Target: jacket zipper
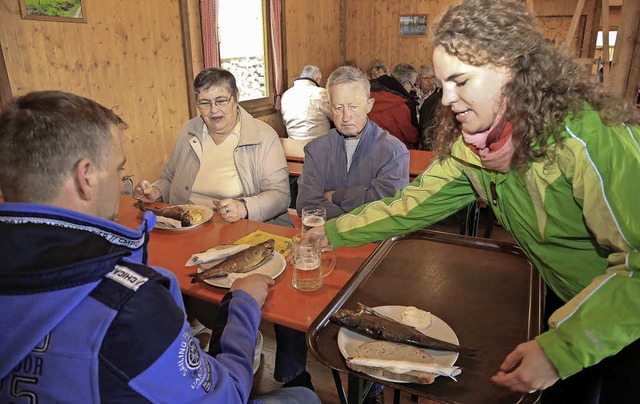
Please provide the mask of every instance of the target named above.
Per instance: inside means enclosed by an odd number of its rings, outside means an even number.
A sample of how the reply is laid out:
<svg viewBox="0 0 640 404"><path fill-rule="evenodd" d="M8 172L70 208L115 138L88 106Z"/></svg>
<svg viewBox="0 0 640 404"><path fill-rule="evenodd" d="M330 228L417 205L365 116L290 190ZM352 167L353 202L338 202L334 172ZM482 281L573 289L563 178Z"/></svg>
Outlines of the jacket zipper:
<svg viewBox="0 0 640 404"><path fill-rule="evenodd" d="M496 190L496 185L494 181L490 182L490 189L492 200L492 204L497 207L498 200L498 196Z"/></svg>

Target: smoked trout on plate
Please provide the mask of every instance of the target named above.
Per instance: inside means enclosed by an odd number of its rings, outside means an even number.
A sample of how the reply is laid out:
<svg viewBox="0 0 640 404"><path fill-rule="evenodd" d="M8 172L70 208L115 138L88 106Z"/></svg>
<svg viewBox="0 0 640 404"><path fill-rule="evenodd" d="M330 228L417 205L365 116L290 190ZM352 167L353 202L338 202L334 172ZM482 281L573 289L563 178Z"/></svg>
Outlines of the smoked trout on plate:
<svg viewBox="0 0 640 404"><path fill-rule="evenodd" d="M273 257L275 241L274 239L270 239L264 242L248 248L230 256L209 268L205 266L201 265L204 271L199 273L189 274L192 278L191 283L202 282L207 279L224 277L232 273L245 273L256 269Z"/></svg>
<svg viewBox="0 0 640 404"><path fill-rule="evenodd" d="M420 332L413 327L399 322L376 312L371 308L358 303L360 309L356 310L341 309L331 316L331 321L350 330L373 339L409 344L417 347L441 351L449 351L462 353L471 356L475 356L475 351L455 344L430 337Z"/></svg>
<svg viewBox="0 0 640 404"><path fill-rule="evenodd" d="M186 207L178 205L162 208L154 208L145 206L140 200L133 204L137 208L142 211L152 211L156 216L160 216L179 221L185 227L197 224L203 217L203 212L199 209L190 209Z"/></svg>

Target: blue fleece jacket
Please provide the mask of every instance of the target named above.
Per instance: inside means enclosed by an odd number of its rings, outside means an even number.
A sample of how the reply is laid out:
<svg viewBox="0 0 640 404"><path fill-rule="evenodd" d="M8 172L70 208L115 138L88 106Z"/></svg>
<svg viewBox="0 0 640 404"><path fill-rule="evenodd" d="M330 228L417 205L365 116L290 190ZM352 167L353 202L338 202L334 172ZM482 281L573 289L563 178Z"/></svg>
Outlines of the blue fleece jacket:
<svg viewBox="0 0 640 404"><path fill-rule="evenodd" d="M132 230L109 221L54 207L30 204L0 203L0 308L0 402L26 403L35 400L42 402L205 402L247 403L252 381L252 365L260 313L258 303L244 291L235 291L226 295L220 308L224 328L219 343L220 353L214 358L203 352L190 332L177 280L168 270L145 266L148 232L155 222L155 216L145 212L140 228Z"/></svg>

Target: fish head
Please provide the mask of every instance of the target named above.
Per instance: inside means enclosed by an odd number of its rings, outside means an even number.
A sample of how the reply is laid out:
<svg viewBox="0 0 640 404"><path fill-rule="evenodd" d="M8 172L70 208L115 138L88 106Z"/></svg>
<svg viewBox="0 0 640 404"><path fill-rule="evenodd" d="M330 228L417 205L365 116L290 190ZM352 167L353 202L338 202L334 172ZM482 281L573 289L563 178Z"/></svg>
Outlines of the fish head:
<svg viewBox="0 0 640 404"><path fill-rule="evenodd" d="M341 325L345 325L349 324L352 319L354 314L352 310L342 309L340 310L339 310L331 316L331 321Z"/></svg>
<svg viewBox="0 0 640 404"><path fill-rule="evenodd" d="M256 246L260 248L254 249L254 253L260 261L264 260L272 256L273 256L275 244L275 240L270 239Z"/></svg>

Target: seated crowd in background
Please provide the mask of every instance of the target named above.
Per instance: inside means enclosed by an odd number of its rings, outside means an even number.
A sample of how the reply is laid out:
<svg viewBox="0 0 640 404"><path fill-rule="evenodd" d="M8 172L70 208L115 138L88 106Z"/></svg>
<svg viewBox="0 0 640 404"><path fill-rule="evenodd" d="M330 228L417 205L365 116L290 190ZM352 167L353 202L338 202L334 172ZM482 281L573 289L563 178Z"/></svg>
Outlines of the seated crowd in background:
<svg viewBox="0 0 640 404"><path fill-rule="evenodd" d="M375 102L369 115L370 119L394 136L398 138L410 149L417 149L419 144L418 121L418 107L417 96L412 92L417 78L417 72L411 65L402 63L395 66L392 71L391 76L383 75L371 80L371 95Z"/></svg>

